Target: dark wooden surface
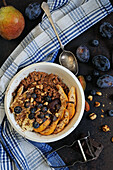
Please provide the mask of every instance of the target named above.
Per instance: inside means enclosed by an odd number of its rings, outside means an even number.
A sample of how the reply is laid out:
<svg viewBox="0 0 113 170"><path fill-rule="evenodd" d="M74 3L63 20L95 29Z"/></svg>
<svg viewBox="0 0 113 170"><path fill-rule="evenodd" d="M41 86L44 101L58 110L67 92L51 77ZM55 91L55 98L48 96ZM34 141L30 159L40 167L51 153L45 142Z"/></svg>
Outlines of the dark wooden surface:
<svg viewBox="0 0 113 170"><path fill-rule="evenodd" d="M89 102L91 107L91 109L88 113L84 112L84 115L80 123L76 129L68 136L61 140L50 144L54 149L65 144L69 144L73 142L74 140L78 138L80 133L86 133L87 135L88 130L91 134L91 137L98 141L104 145L104 148L101 154L97 160L88 163L83 165L75 166L69 169L73 170L77 169L84 170L112 170L113 168L113 144L110 140L113 135L113 117L111 117L107 116L107 114L108 110L113 109L113 88L105 89L101 89L97 88L96 83L96 79L93 79L91 83L87 83L87 87L85 93L86 93L92 89L94 89L103 93L102 97L96 96L95 96L93 101ZM113 46L113 38L110 40L105 39L100 36L99 31L99 25L105 21L109 22L113 25L113 13L108 16L86 31L81 35L73 40L67 45L66 44L65 49L72 51L75 54L77 47L82 44L86 45L90 50L91 56L91 58L96 55L101 54L105 55L106 56L111 60L111 53ZM23 32L20 37L14 40L8 41L0 37L0 67L10 54L15 48L30 31L41 21L41 17L34 21L29 21L25 16L25 21L26 23L25 28ZM36 2L36 0L31 0L33 1L27 0L15 0L17 1L11 0L7 0L7 5L12 5L18 9L22 12L24 16L25 7L30 3L32 2ZM94 68L91 63L91 59L88 63L84 64L85 63L79 63L79 75L87 75L91 74L94 69ZM73 157L71 151L67 153L67 154L62 152L61 156L65 159L65 161L69 160L71 161ZM94 39L98 39L100 43L99 47L93 47L90 45L90 41ZM106 124L110 127L111 131L106 133L101 131L100 127L105 124ZM93 121L89 120L88 116L90 112L95 112L97 115L97 119ZM101 107L97 108L94 107L94 101L98 101L101 102ZM105 72L113 76L113 72L112 67L109 72ZM101 114L102 114L101 110L102 108L105 112L103 113L104 117L105 118L101 118ZM43 0L37 0L40 4ZM58 63L58 55L56 61L54 62ZM106 107L102 107L102 104L106 105L104 106ZM100 72L101 75L106 73L104 73ZM2 2L0 2L0 7L2 4ZM59 53L61 52L60 50Z"/></svg>

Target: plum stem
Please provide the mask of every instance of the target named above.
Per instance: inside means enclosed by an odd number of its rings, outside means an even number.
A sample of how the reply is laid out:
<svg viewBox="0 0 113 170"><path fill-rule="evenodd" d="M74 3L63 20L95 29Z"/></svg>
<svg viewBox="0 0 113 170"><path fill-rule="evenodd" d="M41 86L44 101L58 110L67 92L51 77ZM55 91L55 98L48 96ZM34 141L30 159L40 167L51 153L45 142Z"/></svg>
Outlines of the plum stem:
<svg viewBox="0 0 113 170"><path fill-rule="evenodd" d="M7 6L6 1L4 0L3 1L4 6Z"/></svg>

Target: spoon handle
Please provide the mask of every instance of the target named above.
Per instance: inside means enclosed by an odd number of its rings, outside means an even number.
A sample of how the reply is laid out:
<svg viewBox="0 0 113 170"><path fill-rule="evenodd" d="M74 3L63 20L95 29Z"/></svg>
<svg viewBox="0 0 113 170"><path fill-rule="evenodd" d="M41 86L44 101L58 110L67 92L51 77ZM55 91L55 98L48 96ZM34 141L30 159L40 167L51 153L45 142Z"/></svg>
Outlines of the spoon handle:
<svg viewBox="0 0 113 170"><path fill-rule="evenodd" d="M43 2L41 6L41 7L44 11L48 18L52 26L57 37L60 44L61 49L64 50L64 47L61 41L57 32L54 24L51 16L48 4L45 2Z"/></svg>

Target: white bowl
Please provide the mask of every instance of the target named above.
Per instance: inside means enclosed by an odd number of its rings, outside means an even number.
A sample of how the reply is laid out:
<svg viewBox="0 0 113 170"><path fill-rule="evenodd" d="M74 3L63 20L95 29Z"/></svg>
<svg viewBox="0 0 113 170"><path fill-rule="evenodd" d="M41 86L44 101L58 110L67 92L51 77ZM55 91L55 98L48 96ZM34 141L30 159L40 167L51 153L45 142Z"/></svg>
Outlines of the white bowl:
<svg viewBox="0 0 113 170"><path fill-rule="evenodd" d="M80 83L74 74L70 71L64 67L60 65L54 63L42 62L41 63L33 64L23 69L15 75L9 84L5 95L5 109L7 117L9 121L15 130L21 135L30 140L38 142L42 142L46 143L56 141L61 139L65 137L71 133L78 125L83 115L84 111L85 104L85 100L84 93L82 87ZM66 127L62 131L57 134L53 134L48 136L41 135L37 133L28 131L23 131L21 127L19 126L15 120L14 115L15 114L11 113L9 108L12 100L12 92L14 92L14 91L19 84L21 80L25 78L30 72L34 72L32 71L39 71L49 73L57 74L70 89L71 86L75 86L76 87L77 97L77 102L76 113L75 115Z"/></svg>

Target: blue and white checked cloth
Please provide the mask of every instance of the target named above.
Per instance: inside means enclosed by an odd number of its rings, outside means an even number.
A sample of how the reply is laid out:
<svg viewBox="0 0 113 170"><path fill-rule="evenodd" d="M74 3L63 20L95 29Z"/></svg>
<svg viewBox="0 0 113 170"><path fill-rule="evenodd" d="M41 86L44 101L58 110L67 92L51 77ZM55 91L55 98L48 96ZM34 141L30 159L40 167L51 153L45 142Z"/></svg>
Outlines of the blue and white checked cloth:
<svg viewBox="0 0 113 170"><path fill-rule="evenodd" d="M11 126L5 116L4 105L3 103L5 90L10 81L17 71L21 68L34 63L43 61L54 62L60 48L60 45L50 24L46 16L44 15L41 23L32 30L24 39L15 50L14 50L0 69L0 170L14 170L18 169L29 170L40 170L44 169L47 170L52 169L47 165L46 158L47 153L52 149L48 144L45 144L33 142L27 140L18 134ZM113 11L113 8L109 0L48 0L48 2L55 25L58 32L63 45L65 45L73 39L102 19ZM50 157L48 159L50 165L63 165L65 164L56 152ZM69 168L61 168L67 170Z"/></svg>

